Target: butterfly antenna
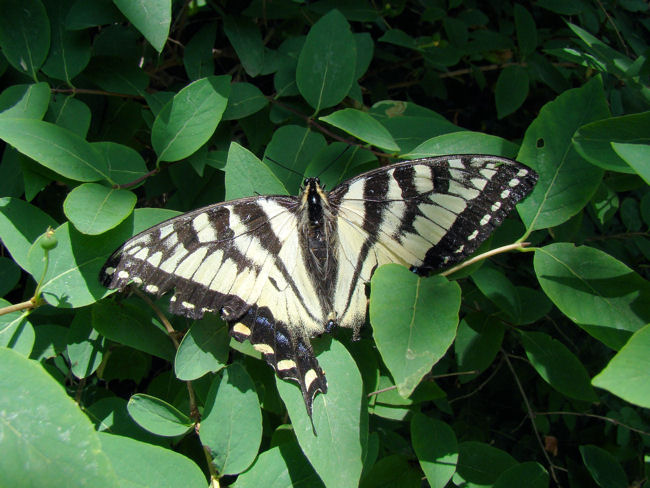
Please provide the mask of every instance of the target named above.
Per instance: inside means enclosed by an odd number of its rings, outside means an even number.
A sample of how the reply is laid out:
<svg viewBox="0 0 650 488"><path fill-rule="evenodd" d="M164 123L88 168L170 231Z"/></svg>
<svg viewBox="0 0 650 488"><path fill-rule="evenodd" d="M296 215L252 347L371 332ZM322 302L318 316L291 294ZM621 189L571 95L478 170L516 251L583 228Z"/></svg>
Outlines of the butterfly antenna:
<svg viewBox="0 0 650 488"><path fill-rule="evenodd" d="M323 169L317 176L319 177L333 166L350 148L350 146L346 146L346 148Z"/></svg>
<svg viewBox="0 0 650 488"><path fill-rule="evenodd" d="M272 158L268 157L269 156L264 156L264 158L270 161L275 164L281 168L286 170L297 175L302 179L304 175L297 171L291 168L280 163Z"/></svg>

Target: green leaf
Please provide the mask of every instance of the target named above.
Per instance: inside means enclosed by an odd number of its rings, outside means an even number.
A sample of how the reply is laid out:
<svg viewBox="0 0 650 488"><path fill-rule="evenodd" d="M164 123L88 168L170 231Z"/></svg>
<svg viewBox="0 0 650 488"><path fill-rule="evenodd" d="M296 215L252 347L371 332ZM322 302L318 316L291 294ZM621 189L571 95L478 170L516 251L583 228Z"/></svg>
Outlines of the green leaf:
<svg viewBox="0 0 650 488"><path fill-rule="evenodd" d="M648 352L650 348L650 325L646 325L635 333L600 373L593 378L592 384L597 387L605 389L624 399L629 402L650 409L650 386L647 380L647 375L650 365L650 356Z"/></svg>
<svg viewBox="0 0 650 488"><path fill-rule="evenodd" d="M451 154L485 154L498 155L511 158L516 156L518 149L517 145L505 139L487 134L468 131L458 131L434 137L425 141L407 153L401 155L402 158L409 159L415 159L425 157L439 156Z"/></svg>
<svg viewBox="0 0 650 488"><path fill-rule="evenodd" d="M404 488L421 488L420 472L413 470L405 456L398 454L392 454L382 458L375 464L370 469L368 473L363 479L359 486L361 488L372 488L380 486L389 486Z"/></svg>
<svg viewBox="0 0 650 488"><path fill-rule="evenodd" d="M157 51L161 53L168 36L171 22L171 0L149 0L145 3L141 2L134 2L130 0L113 0L113 2L124 15L144 36Z"/></svg>
<svg viewBox="0 0 650 488"><path fill-rule="evenodd" d="M230 76L211 76L196 81L187 86L175 95L171 102L167 103L157 116L152 127L152 143L160 161L177 161L190 155L200 148L213 134L227 105L227 101L230 91Z"/></svg>
<svg viewBox="0 0 650 488"><path fill-rule="evenodd" d="M128 413L127 406L127 401L121 398L113 396L109 396L100 399L89 406L85 408L85 412L94 424L97 431L110 433L112 435L129 437L133 439L144 441L152 444L165 445L169 443L170 439L156 436L143 429L137 424L133 420Z"/></svg>
<svg viewBox="0 0 650 488"><path fill-rule="evenodd" d="M503 472L517 464L514 458L509 454L499 449L484 443L472 441L460 443L457 465L457 472L454 478L455 485L461 485L463 481L472 486L477 485L492 485Z"/></svg>
<svg viewBox="0 0 650 488"><path fill-rule="evenodd" d="M500 309L508 315L509 319L518 323L518 319L522 313L522 307L517 290L513 283L509 280L503 272L487 264L486 264L471 274L471 278L482 293L489 299Z"/></svg>
<svg viewBox="0 0 650 488"><path fill-rule="evenodd" d="M581 445L579 449L584 463L593 478L601 488L625 488L629 486L625 471L615 457L607 451L595 445Z"/></svg>
<svg viewBox="0 0 650 488"><path fill-rule="evenodd" d="M95 235L101 234L119 225L133 211L137 198L135 194L127 190L114 189L104 185L92 183L84 183L70 192L64 202L64 213L77 230L84 234Z"/></svg>
<svg viewBox="0 0 650 488"><path fill-rule="evenodd" d="M527 9L519 4L514 4L513 10L515 23L516 33L519 49L522 56L526 56L534 52L534 51L537 46L537 30L534 18Z"/></svg>
<svg viewBox="0 0 650 488"><path fill-rule="evenodd" d="M586 160L602 169L627 173L634 172L634 165L631 169L626 162L624 157L618 154L613 144L630 144L641 145L650 143L650 111L641 113L607 118L586 124L577 131L573 139L573 143L577 150Z"/></svg>
<svg viewBox="0 0 650 488"><path fill-rule="evenodd" d="M529 360L535 369L545 381L562 394L575 399L594 403L598 398L590 383L589 375L580 361L565 345L542 332L526 332L522 331L521 336L523 345Z"/></svg>
<svg viewBox="0 0 650 488"><path fill-rule="evenodd" d="M87 104L72 96L63 97L59 96L51 100L45 120L72 131L85 139L89 129L91 120L91 112ZM92 144L96 149L98 143Z"/></svg>
<svg viewBox="0 0 650 488"><path fill-rule="evenodd" d="M0 458L0 469L3 486L42 486L46 479L50 487L69 486L70 480L75 480L75 486L90 486L115 487L120 486L109 460L102 451L100 443L91 423L65 391L37 362L27 359L11 349L0 348L0 370L4 372L0 379L0 436L3 454Z"/></svg>
<svg viewBox="0 0 650 488"><path fill-rule="evenodd" d="M349 108L334 112L327 116L318 119L326 122L367 143L387 151L395 152L400 150L399 146L397 145L387 129L382 126L377 120L367 113L359 110Z"/></svg>
<svg viewBox="0 0 650 488"><path fill-rule="evenodd" d="M224 19L224 31L236 53L246 73L252 77L259 75L262 69L264 60L264 45L261 34L256 24L249 19L239 16L235 17L227 16Z"/></svg>
<svg viewBox="0 0 650 488"><path fill-rule="evenodd" d="M109 175L110 180L119 185L131 184L133 182L142 179L148 172L145 162L141 155L135 150L128 146L108 141L92 143L92 145L104 158L107 162Z"/></svg>
<svg viewBox="0 0 650 488"><path fill-rule="evenodd" d="M137 96L144 96L149 82L149 77L136 63L125 63L124 59L106 56L93 56L89 65L84 71L84 75L99 86L106 91Z"/></svg>
<svg viewBox="0 0 650 488"><path fill-rule="evenodd" d="M372 277L369 314L377 347L385 363L395 380L401 396L408 397L436 362L441 359L455 338L461 297L460 288L456 282L449 282L443 277L421 278L403 266L396 264L389 264L379 268Z"/></svg>
<svg viewBox="0 0 650 488"><path fill-rule="evenodd" d="M495 91L495 96L498 118L500 119L514 112L521 106L528 96L529 90L529 78L527 69L516 65L505 67L501 72L497 80Z"/></svg>
<svg viewBox="0 0 650 488"><path fill-rule="evenodd" d="M151 356L128 346L124 346L115 344L111 344L111 346L103 364L98 372L98 377L106 382L110 382L114 380L121 381L129 380L137 384L141 383L149 372L151 365Z"/></svg>
<svg viewBox="0 0 650 488"><path fill-rule="evenodd" d="M648 166L647 162L650 155L650 145L646 144L632 144L612 142L611 145L615 152L619 156L648 184L650 184L650 169Z"/></svg>
<svg viewBox="0 0 650 488"><path fill-rule="evenodd" d="M539 0L538 5L542 8L544 8L561 15L573 15L580 14L586 6L578 0Z"/></svg>
<svg viewBox="0 0 650 488"><path fill-rule="evenodd" d="M229 149L225 172L226 200L230 200L254 195L257 191L260 194L287 194L286 189L269 168L252 153L235 142L232 142Z"/></svg>
<svg viewBox="0 0 650 488"><path fill-rule="evenodd" d="M295 441L289 441L272 448L260 454L251 468L238 476L235 487L240 488L286 488L296 486L301 486L317 488L324 488L323 483L309 463Z"/></svg>
<svg viewBox="0 0 650 488"><path fill-rule="evenodd" d="M64 81L71 85L71 80L81 73L88 63L91 57L91 46L89 32L81 30L74 31L66 29L65 22L70 6L69 2L57 0L46 0L45 3L51 27L51 43L48 56L41 70L50 77Z"/></svg>
<svg viewBox="0 0 650 488"><path fill-rule="evenodd" d="M222 375L214 379L207 396L200 431L201 443L210 449L213 463L220 474L237 474L246 470L256 458L262 436L262 419L258 397L252 380L244 368L238 363L234 363L224 369Z"/></svg>
<svg viewBox="0 0 650 488"><path fill-rule="evenodd" d="M213 56L213 48L215 43L217 31L217 24L213 22L204 25L193 36L186 45L183 58L183 63L189 79L193 81L209 76L214 75L215 67Z"/></svg>
<svg viewBox="0 0 650 488"><path fill-rule="evenodd" d="M227 324L213 315L212 315L195 322L184 336L176 354L174 365L174 370L177 378L186 381L197 379L209 372L216 372L225 367L228 358L230 338Z"/></svg>
<svg viewBox="0 0 650 488"><path fill-rule="evenodd" d="M379 42L384 42L407 48L416 50L419 49L417 45L417 41L411 36L402 30L397 28L392 28L387 30L379 39Z"/></svg>
<svg viewBox="0 0 650 488"><path fill-rule="evenodd" d="M26 192L25 185L25 171L22 167L21 162L28 159L13 148L9 147L4 149L4 153L0 159L0 196L7 197L21 197Z"/></svg>
<svg viewBox="0 0 650 488"><path fill-rule="evenodd" d="M287 408L298 441L303 451L326 486L347 487L357 487L363 466L363 454L367 440L367 408L362 407L363 393L361 376L354 361L344 346L332 340L328 349L317 355L320 366L327 373L328 389L327 394L318 394L313 401L313 424L318 436L314 436L301 392L296 384L276 378L277 388ZM326 341L313 341L313 345L318 346Z"/></svg>
<svg viewBox="0 0 650 488"><path fill-rule="evenodd" d="M259 111L268 105L268 101L259 88L249 83L240 82L232 84L230 96L228 100L228 104L223 115L223 120L237 120L253 114Z"/></svg>
<svg viewBox="0 0 650 488"><path fill-rule="evenodd" d="M35 332L32 324L28 321L26 312L14 312L0 316L0 347L10 348L26 357L31 354L35 341ZM7 301L0 298L0 307L6 307L12 305Z"/></svg>
<svg viewBox="0 0 650 488"><path fill-rule="evenodd" d="M331 107L337 104L347 95L354 80L356 63L356 52L354 36L346 19L338 10L333 9L317 21L311 28L299 56L296 72L296 82L301 95L314 108L316 113L325 108Z"/></svg>
<svg viewBox="0 0 650 488"><path fill-rule="evenodd" d="M634 332L650 321L650 285L637 274L621 262L599 250L585 246L576 247L568 243L558 243L536 249L534 260L535 272L544 292L564 314L595 337L611 347L619 349L629 336L629 332Z"/></svg>
<svg viewBox="0 0 650 488"><path fill-rule="evenodd" d="M0 95L0 118L19 118L34 119L38 120L42 119L47 109L50 98L50 88L48 84L44 82L25 85L13 85L5 89Z"/></svg>
<svg viewBox="0 0 650 488"><path fill-rule="evenodd" d="M11 65L18 71L27 75L37 81L37 72L45 60L50 48L50 23L45 9L40 0L2 0L2 14L0 18L0 44L4 56Z"/></svg>
<svg viewBox="0 0 650 488"><path fill-rule="evenodd" d="M612 189L603 182L601 184L592 198L591 207L593 210L598 221L603 225L611 219L618 211L620 204L618 196Z"/></svg>
<svg viewBox="0 0 650 488"><path fill-rule="evenodd" d="M182 435L191 430L194 424L192 420L173 406L161 399L145 394L137 393L130 397L127 407L129 414L134 421L143 428L157 435L167 437L172 437Z"/></svg>
<svg viewBox="0 0 650 488"><path fill-rule="evenodd" d="M14 288L19 282L21 275L20 269L13 260L5 257L0 257L0 297L4 296Z"/></svg>
<svg viewBox="0 0 650 488"><path fill-rule="evenodd" d="M526 488L548 488L549 484L549 476L547 471L538 462L525 462L513 466L505 470L498 478L494 484L494 488L509 488L519 486L524 479Z"/></svg>
<svg viewBox="0 0 650 488"><path fill-rule="evenodd" d="M594 78L580 88L568 90L544 106L535 120L528 128L517 159L536 170L539 175L539 179L532 193L516 207L529 231L556 226L568 220L585 206L599 186L603 172L585 161L578 155L571 141L576 130L588 122L609 116L600 78Z"/></svg>
<svg viewBox="0 0 650 488"><path fill-rule="evenodd" d="M70 179L89 182L107 178L107 165L99 153L86 141L72 131L44 121L29 119L0 118L0 137L13 146L22 153L55 172Z"/></svg>
<svg viewBox="0 0 650 488"><path fill-rule="evenodd" d="M363 32L361 33L354 33L357 57L356 62L354 79L357 80L366 73L371 62L372 62L374 51L374 42L372 36L367 32Z"/></svg>
<svg viewBox="0 0 650 488"><path fill-rule="evenodd" d="M437 419L428 417L420 413L415 413L411 420L410 429L413 447L421 467L426 476L430 486L446 486L456 470L456 464L458 460L458 445L454 431L445 423Z"/></svg>
<svg viewBox="0 0 650 488"><path fill-rule="evenodd" d="M80 379L86 378L93 374L101 364L106 347L105 339L96 330L92 328L91 308L86 308L76 312L69 327L67 338L67 353L70 363L70 369L75 376Z"/></svg>
<svg viewBox="0 0 650 488"><path fill-rule="evenodd" d="M388 129L404 155L419 145L432 138L449 133L463 131L460 127L456 126L434 111L409 102L390 100L386 100L375 103L371 108L370 114ZM470 151L466 146L462 152L474 152L473 145ZM443 154L451 154L447 152Z"/></svg>
<svg viewBox="0 0 650 488"><path fill-rule="evenodd" d="M495 317L480 313L467 314L459 324L456 339L454 343L455 354L458 362L458 371L469 371L476 370L481 373L492 363L502 344L504 333L504 327L501 321ZM463 375L458 378L461 384L474 379L477 375Z"/></svg>
<svg viewBox="0 0 650 488"><path fill-rule="evenodd" d="M50 227L54 228L58 226L57 222L37 207L17 198L6 197L0 199L0 238L16 263L23 269L28 269L28 256L30 247L34 241Z"/></svg>
<svg viewBox="0 0 650 488"><path fill-rule="evenodd" d="M54 324L40 324L34 328L35 336L34 346L29 356L32 360L41 361L55 357L65 349L65 342L68 329L62 326Z"/></svg>
<svg viewBox="0 0 650 488"><path fill-rule="evenodd" d="M158 488L175 488L181 486L202 487L206 486L206 479L200 468L189 458L177 452L127 437L105 433L98 433L102 450L112 463L119 482L120 487L132 488L150 486L154 486Z"/></svg>
<svg viewBox="0 0 650 488"><path fill-rule="evenodd" d="M91 27L114 24L123 22L123 17L115 6L111 0L100 0L90 3L81 0L75 2L71 7L66 20L66 27L71 30L79 30Z"/></svg>
<svg viewBox="0 0 650 488"><path fill-rule="evenodd" d="M163 329L153 324L147 309L142 307L141 302L136 305L126 302L118 304L106 301L95 304L92 309L92 326L106 338L169 361L173 359L175 351L171 341Z"/></svg>
<svg viewBox="0 0 650 488"><path fill-rule="evenodd" d="M92 304L111 292L100 284L98 277L101 268L108 257L118 246L137 233L179 213L163 209L137 209L122 224L103 234L96 236L81 234L67 222L54 231L59 245L49 253L49 266L42 286L43 298L52 305L64 308L74 308ZM43 251L38 240L29 250L25 268L37 281L43 273Z"/></svg>

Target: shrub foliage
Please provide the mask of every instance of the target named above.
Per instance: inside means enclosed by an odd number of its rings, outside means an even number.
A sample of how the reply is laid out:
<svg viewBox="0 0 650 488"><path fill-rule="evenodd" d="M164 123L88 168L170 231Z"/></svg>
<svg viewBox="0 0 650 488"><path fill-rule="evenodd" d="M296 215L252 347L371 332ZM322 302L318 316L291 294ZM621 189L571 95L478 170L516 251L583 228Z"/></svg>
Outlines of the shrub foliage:
<svg viewBox="0 0 650 488"><path fill-rule="evenodd" d="M284 0L239 2L150 0L1 0L0 5L0 137L4 142L0 167L0 288L3 296L0 320L0 484L11 486L286 486L519 486L624 487L645 485L650 469L650 287L648 280L650 205L650 82L648 3L638 0L503 2L448 1ZM455 153L485 153L515 158L539 172L538 186L479 252L522 241L530 245L474 263L450 275L421 279L395 264L378 269L370 285L369 322L357 343L343 332L313 342L332 388L315 399L315 437L297 385L279 380L250 345L232 342L225 324L213 315L197 322L167 314L168 297L155 301L140 293L115 294L100 286L97 273L109 254L132 235L173 215L215 202L257 194L298 192L302 175L319 175L329 188L345 178L392 160Z"/></svg>

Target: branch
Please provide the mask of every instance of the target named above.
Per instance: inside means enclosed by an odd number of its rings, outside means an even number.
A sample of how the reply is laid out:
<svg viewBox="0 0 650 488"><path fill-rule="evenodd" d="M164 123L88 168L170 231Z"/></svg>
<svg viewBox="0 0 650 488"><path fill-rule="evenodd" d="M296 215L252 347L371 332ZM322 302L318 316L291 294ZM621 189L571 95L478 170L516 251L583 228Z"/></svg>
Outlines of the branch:
<svg viewBox="0 0 650 488"><path fill-rule="evenodd" d="M506 351L501 347L501 352L505 362L510 370L514 378L527 410L527 414L531 422L532 428L539 445L548 463L550 472L553 479L558 486L560 486L555 469L555 467L546 450L543 442L534 421L535 416L522 385L514 369Z"/></svg>
<svg viewBox="0 0 650 488"><path fill-rule="evenodd" d="M650 432L644 431L623 423L615 419L609 417L588 413L584 413L565 411L551 411L549 412L534 412L534 415L565 415L582 416L587 417L594 418L608 422L617 426L623 427L629 430L645 436L650 436Z"/></svg>

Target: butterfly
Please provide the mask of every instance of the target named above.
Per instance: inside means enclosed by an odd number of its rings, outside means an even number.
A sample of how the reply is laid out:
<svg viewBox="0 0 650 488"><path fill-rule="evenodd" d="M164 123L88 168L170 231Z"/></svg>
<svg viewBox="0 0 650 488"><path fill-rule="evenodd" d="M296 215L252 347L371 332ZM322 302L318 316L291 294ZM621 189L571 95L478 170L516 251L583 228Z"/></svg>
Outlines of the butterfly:
<svg viewBox="0 0 650 488"><path fill-rule="evenodd" d="M474 252L522 198L531 192L538 178L534 171L512 159L483 155L453 155L404 161L368 171L325 191L318 178L305 178L300 196L255 196L211 205L175 217L134 236L113 253L100 272L100 281L107 287L121 290L131 283L157 296L173 290L169 311L195 319L214 312L230 325L230 334L239 341L249 340L281 378L298 382L310 418L315 394L327 392L327 380L313 353L310 339L339 327L352 329L356 338L365 321L367 304L366 286L377 267L387 263L401 263L423 277L458 263Z"/></svg>

